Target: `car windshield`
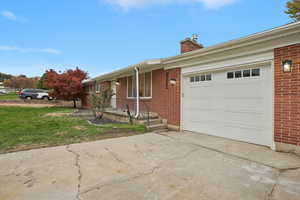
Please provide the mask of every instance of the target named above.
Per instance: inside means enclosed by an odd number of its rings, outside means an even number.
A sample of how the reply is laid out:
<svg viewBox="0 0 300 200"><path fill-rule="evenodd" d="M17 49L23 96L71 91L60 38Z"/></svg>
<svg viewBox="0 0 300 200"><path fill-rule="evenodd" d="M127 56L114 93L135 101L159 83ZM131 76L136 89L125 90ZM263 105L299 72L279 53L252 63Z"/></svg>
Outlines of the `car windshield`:
<svg viewBox="0 0 300 200"><path fill-rule="evenodd" d="M33 93L37 92L33 89L24 89L23 92Z"/></svg>

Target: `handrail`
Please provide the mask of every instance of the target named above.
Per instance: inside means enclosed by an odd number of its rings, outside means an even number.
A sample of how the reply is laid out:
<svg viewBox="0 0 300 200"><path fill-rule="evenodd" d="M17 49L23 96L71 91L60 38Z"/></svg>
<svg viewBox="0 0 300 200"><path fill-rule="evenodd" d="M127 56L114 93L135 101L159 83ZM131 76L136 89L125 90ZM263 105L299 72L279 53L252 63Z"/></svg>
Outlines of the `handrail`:
<svg viewBox="0 0 300 200"><path fill-rule="evenodd" d="M135 112L135 117L137 113L136 106L137 108L135 99L137 98L133 98L129 100L128 98L116 98L116 102L118 109L123 109L127 112L128 111L131 113ZM142 100L138 102L140 103L139 107L139 116L134 118L138 119L145 116L146 113L147 126L148 125L149 127L150 123L150 108L148 104L149 103Z"/></svg>

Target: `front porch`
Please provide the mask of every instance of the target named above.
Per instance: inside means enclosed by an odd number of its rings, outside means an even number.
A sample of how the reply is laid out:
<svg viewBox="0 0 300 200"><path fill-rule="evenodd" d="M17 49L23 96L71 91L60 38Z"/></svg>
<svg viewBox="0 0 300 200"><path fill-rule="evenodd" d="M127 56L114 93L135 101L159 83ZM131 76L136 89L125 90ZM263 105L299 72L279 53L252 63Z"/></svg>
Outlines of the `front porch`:
<svg viewBox="0 0 300 200"><path fill-rule="evenodd" d="M130 112L130 116L126 109L125 110L121 109L112 108L108 108L104 113L104 117L114 121L129 123L130 123L130 118L131 118L133 123L136 124L142 124L147 126L147 129L152 131L157 130L166 130L167 128L167 121L161 118L157 113L151 112L140 112L138 118L135 118L135 112Z"/></svg>
<svg viewBox="0 0 300 200"><path fill-rule="evenodd" d="M146 126L149 131L156 131L160 130L165 131L167 130L167 122L166 120L161 118L157 113L151 112L140 112L139 117L135 119L135 111L130 111L130 116L128 114L126 109L107 108L103 116L106 119L108 119L115 122L130 123L130 118L132 119L133 124L142 124ZM78 117L80 117L90 121L94 119L94 116L92 110L88 109L83 109L85 110L81 110L74 114Z"/></svg>

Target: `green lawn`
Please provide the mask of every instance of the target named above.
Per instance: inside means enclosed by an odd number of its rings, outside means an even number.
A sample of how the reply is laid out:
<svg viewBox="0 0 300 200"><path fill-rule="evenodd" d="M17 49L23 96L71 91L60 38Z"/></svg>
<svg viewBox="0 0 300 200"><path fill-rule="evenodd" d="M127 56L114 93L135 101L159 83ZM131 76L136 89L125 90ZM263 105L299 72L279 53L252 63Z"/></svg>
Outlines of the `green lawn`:
<svg viewBox="0 0 300 200"><path fill-rule="evenodd" d="M52 108L39 108L17 107L0 107L0 153L16 151L49 146L54 146L75 143L86 141L96 140L115 137L127 136L146 132L146 128L141 125L113 124L108 124L100 127L88 124L87 121L77 118L55 114L47 114L50 113L61 113L72 112L72 109L51 107Z"/></svg>
<svg viewBox="0 0 300 200"><path fill-rule="evenodd" d="M16 93L10 93L8 94L0 94L0 100L19 100L20 99L18 94Z"/></svg>

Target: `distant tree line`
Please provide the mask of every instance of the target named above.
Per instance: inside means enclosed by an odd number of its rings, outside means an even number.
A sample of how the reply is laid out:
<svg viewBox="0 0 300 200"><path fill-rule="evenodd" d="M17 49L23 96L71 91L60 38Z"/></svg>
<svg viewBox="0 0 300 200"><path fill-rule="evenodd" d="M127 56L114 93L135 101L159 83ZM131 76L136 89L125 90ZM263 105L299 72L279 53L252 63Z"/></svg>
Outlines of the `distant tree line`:
<svg viewBox="0 0 300 200"><path fill-rule="evenodd" d="M29 88L36 88L37 84L37 83L39 79L38 77L30 78L26 77L25 75L21 75L19 76L11 76L11 78L7 79L6 78L3 82L4 87L7 87L22 90L20 89Z"/></svg>
<svg viewBox="0 0 300 200"><path fill-rule="evenodd" d="M12 78L13 76L8 74L2 73L0 71L0 82L3 82L4 80Z"/></svg>

